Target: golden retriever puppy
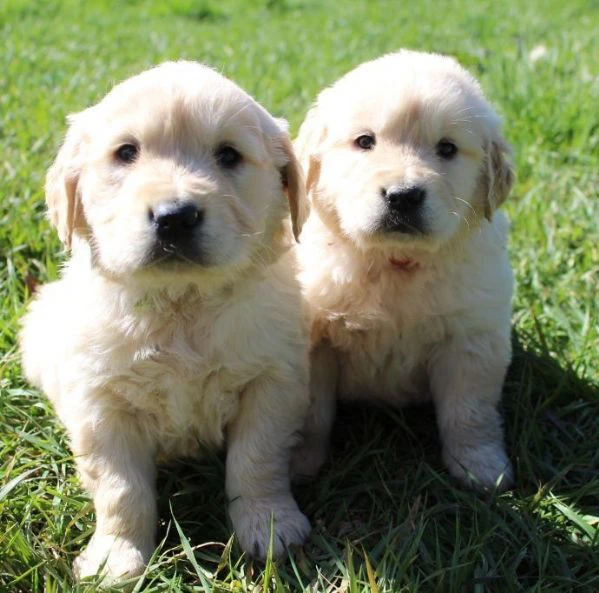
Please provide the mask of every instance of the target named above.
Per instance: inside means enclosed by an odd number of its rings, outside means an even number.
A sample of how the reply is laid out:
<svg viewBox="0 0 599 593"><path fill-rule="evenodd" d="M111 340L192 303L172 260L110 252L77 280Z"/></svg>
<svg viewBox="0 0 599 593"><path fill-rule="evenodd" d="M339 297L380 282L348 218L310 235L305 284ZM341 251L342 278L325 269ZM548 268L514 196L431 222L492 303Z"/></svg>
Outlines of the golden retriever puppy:
<svg viewBox="0 0 599 593"><path fill-rule="evenodd" d="M42 288L24 317L21 338L23 365L28 379L46 392L68 432L82 482L93 497L97 521L95 534L75 564L78 577L95 574L104 565L106 582L141 573L153 550L156 521L154 460L195 454L199 443L227 447L226 489L232 523L242 549L259 558L266 557L273 525L273 553L278 557L288 545L301 544L311 528L289 491L289 453L308 408L308 338L302 324L300 288L295 279L288 219L290 210L296 235L306 214L302 177L287 134L278 122L240 88L211 69L192 62L166 63L118 84L100 103L70 118L69 132L47 178L46 192L50 217L65 245L72 246L72 255L59 280Z"/></svg>
<svg viewBox="0 0 599 593"><path fill-rule="evenodd" d="M322 463L334 410L334 394L345 400L365 399L395 405L432 399L436 409L445 462L451 473L470 485L508 487L513 475L504 448L502 426L497 407L511 354L510 337L511 300L513 280L506 247L508 221L496 208L507 198L513 176L498 119L474 78L449 57L403 50L363 64L320 93L300 130L296 148L305 170L312 211L302 233L299 251L303 289L312 314L312 412L305 428L305 442L294 455L294 472L313 475Z"/></svg>

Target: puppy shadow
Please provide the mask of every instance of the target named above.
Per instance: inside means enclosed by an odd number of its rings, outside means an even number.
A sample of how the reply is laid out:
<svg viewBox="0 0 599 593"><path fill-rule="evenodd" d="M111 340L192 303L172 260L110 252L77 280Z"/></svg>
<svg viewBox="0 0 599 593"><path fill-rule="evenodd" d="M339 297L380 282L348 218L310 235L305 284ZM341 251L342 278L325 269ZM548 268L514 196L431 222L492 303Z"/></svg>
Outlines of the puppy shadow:
<svg viewBox="0 0 599 593"><path fill-rule="evenodd" d="M178 17L201 23L223 23L230 20L230 15L217 8L218 4L204 1L196 1L189 5L184 3L178 6L171 7L172 14ZM161 10L165 10L162 6Z"/></svg>
<svg viewBox="0 0 599 593"><path fill-rule="evenodd" d="M508 373L504 390L504 401L508 450L514 463L518 490L526 492L536 491L540 484L557 495L576 496L576 502L583 510L587 503L586 486L599 478L599 385L580 378L573 369L563 368L548 354L538 354L542 348L527 334L513 334L513 360ZM598 503L595 498L594 503L596 512Z"/></svg>
<svg viewBox="0 0 599 593"><path fill-rule="evenodd" d="M547 510L548 500L575 510L581 515L598 515L597 488L599 477L599 391L597 386L582 380L571 370L560 367L552 358L542 355L528 336L513 335L514 356L505 382L503 403L508 454L514 465L516 484L509 493L468 491L449 475L442 462L434 409L428 405L397 410L360 405L341 405L334 428L329 459L315 481L293 488L297 501L312 523L313 531L305 547L278 564L279 577L294 590L302 591L310 584L316 591L353 576L342 572L350 569L367 582L367 562L381 582L392 584L392 591L439 572L443 567L452 567L452 584L447 583L439 590L470 590L479 582L492 591L503 591L506 575L522 585L535 583L572 558L576 558L576 569L583 572L595 563L593 544L564 516L560 522ZM174 517L192 546L209 542L219 542L201 547L200 562L210 572L216 570L230 533L224 490L224 455L206 452L205 456L159 470L160 518L159 540L165 537L167 546L178 546L181 537L172 524ZM234 547L229 562L260 569ZM478 560L481 555L494 559L482 576Z"/></svg>
<svg viewBox="0 0 599 593"><path fill-rule="evenodd" d="M219 558L231 533L231 528L226 511L227 506L225 491L225 454L206 448L198 457L181 460L159 467L157 484L159 524L157 536L158 541L163 541L168 549L182 543L182 537L187 539L192 548L199 548ZM178 525L183 535L179 534Z"/></svg>
<svg viewBox="0 0 599 593"><path fill-rule="evenodd" d="M515 583L532 584L552 574L595 575L596 551L599 537L580 528L574 515L567 516L570 508L580 515L599 516L599 388L558 364L528 336L513 334L513 360L506 378L502 403L508 454L514 466L516 482L510 493L468 491L450 476L443 465L434 409L430 405L393 410L362 406L341 406L333 433L331 456L316 482L298 491L298 500L316 527L307 549L312 561L317 565L323 582L339 579L338 558L353 555L352 567L363 566L362 575L366 579L366 556L379 578L396 590L435 575L444 567L452 569L451 584L447 577L439 578L443 584L439 590L471 590L478 583L504 593L507 574ZM479 558L484 557L487 564L481 569Z"/></svg>

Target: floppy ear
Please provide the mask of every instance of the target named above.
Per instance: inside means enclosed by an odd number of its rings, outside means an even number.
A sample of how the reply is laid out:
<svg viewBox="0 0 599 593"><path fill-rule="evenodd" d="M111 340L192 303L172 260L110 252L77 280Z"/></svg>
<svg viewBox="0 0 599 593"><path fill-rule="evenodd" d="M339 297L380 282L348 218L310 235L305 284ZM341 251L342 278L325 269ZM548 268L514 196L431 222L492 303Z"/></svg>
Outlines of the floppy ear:
<svg viewBox="0 0 599 593"><path fill-rule="evenodd" d="M306 175L306 191L309 199L319 179L321 167L319 152L320 145L326 136L326 128L321 119L318 104L314 104L309 110L301 126L295 143L295 147L301 164Z"/></svg>
<svg viewBox="0 0 599 593"><path fill-rule="evenodd" d="M514 173L510 158L511 151L509 146L502 138L498 137L488 142L486 147L485 164L485 181L483 191L486 194L483 196L484 202L484 214L487 219L491 220L494 212L507 198L514 181Z"/></svg>
<svg viewBox="0 0 599 593"><path fill-rule="evenodd" d="M83 139L79 114L68 118L70 125L68 132L55 160L47 173L45 186L46 200L49 218L53 226L57 229L58 235L65 247L70 248L74 232L83 232L87 225L79 198L78 185L81 169L81 160L80 155L82 139Z"/></svg>
<svg viewBox="0 0 599 593"><path fill-rule="evenodd" d="M299 238L303 225L308 217L309 213L309 204L307 200L302 169L294 151L289 137L285 135L281 142L282 148L287 158L287 162L281 172L283 184L289 203L293 232L296 242L299 242Z"/></svg>

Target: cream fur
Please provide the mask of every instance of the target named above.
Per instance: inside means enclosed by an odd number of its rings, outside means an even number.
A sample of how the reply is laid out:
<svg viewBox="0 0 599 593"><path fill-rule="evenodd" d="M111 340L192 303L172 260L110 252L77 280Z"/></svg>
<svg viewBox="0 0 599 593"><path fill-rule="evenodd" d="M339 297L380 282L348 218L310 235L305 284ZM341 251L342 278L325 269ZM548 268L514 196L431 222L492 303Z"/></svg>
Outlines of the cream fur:
<svg viewBox="0 0 599 593"><path fill-rule="evenodd" d="M238 87L209 68L191 62L166 63L117 85L99 104L72 118L66 141L48 175L47 194L50 215L64 242L73 246L72 256L58 281L42 287L23 320L21 343L24 371L31 382L44 390L67 430L83 484L92 494L97 517L96 533L74 566L79 577L95 574L104 562L105 583L141 573L153 550L156 515L154 484L155 460L197 454L199 444L227 447L226 486L232 523L242 549L260 558L266 557L274 517L273 555L280 556L289 544L302 544L311 527L289 492L289 454L308 407L308 341L303 328L299 286L293 276L296 264L287 226L287 192L297 233L301 228L306 209L301 173L286 133L267 112ZM146 263L156 237L147 214L156 203L173 198L190 200L201 208L204 216L199 241L202 263L180 259L167 265ZM233 171L221 168L213 154L224 141L241 151L243 163ZM115 162L114 150L122 143L135 141L142 148L136 161L129 164Z"/></svg>
<svg viewBox="0 0 599 593"><path fill-rule="evenodd" d="M486 101L477 82L451 58L404 50L361 65L320 94L302 126L295 146L305 170L312 211L303 231L298 249L301 268L300 280L312 314L312 413L304 429L305 441L293 456L294 472L313 475L324 460L336 394L343 399L366 399L395 405L432 399L435 403L445 462L453 475L472 485L505 487L511 483L511 467L504 450L501 420L496 408L511 355L510 326L513 279L506 248L508 223L504 215L494 211L507 196L513 177L507 158L508 149L500 134L500 121ZM415 185L427 190L422 207L427 233L382 232L377 229L386 210L381 191L388 186L409 187ZM450 139L458 146L458 155L449 161L437 155L439 141ZM373 149L365 151L356 146L355 139L366 132L377 139ZM402 266L393 265L394 260L408 262Z"/></svg>

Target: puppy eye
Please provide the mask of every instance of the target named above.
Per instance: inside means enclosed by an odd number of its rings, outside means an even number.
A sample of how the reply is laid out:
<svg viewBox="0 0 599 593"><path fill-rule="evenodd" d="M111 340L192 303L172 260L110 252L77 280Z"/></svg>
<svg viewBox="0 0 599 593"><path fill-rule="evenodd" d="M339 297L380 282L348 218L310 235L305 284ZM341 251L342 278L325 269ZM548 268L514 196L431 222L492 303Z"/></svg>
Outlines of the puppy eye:
<svg viewBox="0 0 599 593"><path fill-rule="evenodd" d="M136 160L139 154L139 147L133 144L122 144L115 152L115 158L119 161L126 164L130 164Z"/></svg>
<svg viewBox="0 0 599 593"><path fill-rule="evenodd" d="M376 143L375 136L368 134L364 134L355 139L354 144L359 148L365 150L370 150L374 147Z"/></svg>
<svg viewBox="0 0 599 593"><path fill-rule="evenodd" d="M458 150L457 146L452 142L448 140L441 140L437 146L437 155L442 158L446 160L450 160L454 158L457 154Z"/></svg>
<svg viewBox="0 0 599 593"><path fill-rule="evenodd" d="M226 169L233 169L241 163L242 159L242 155L236 149L229 145L224 145L217 150L215 154L216 159L220 166Z"/></svg>

